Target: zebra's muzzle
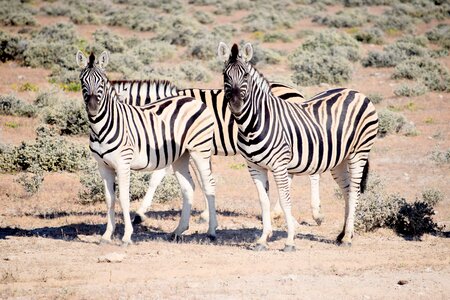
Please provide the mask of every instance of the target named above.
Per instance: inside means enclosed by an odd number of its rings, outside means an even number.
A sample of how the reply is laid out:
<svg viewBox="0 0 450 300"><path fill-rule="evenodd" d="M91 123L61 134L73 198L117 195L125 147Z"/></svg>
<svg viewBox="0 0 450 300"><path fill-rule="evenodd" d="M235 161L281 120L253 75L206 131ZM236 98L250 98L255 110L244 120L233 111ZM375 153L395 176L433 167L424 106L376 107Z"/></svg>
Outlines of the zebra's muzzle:
<svg viewBox="0 0 450 300"><path fill-rule="evenodd" d="M89 116L94 116L98 113L99 105L100 101L98 100L97 96L93 95L89 95L88 99L86 103L86 109Z"/></svg>

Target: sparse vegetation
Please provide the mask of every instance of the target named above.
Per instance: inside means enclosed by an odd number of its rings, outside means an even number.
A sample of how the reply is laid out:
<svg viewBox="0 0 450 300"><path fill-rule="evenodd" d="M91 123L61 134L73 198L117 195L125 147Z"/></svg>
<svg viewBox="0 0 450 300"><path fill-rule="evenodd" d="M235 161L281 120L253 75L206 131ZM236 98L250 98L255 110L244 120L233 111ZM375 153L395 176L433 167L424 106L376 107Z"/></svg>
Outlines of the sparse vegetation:
<svg viewBox="0 0 450 300"><path fill-rule="evenodd" d="M37 115L37 110L35 106L31 104L29 104L13 95L7 95L5 96L0 96L0 114L6 115L10 115L28 117L33 117Z"/></svg>
<svg viewBox="0 0 450 300"><path fill-rule="evenodd" d="M54 131L46 127L39 127L36 131L38 136L34 142L24 142L20 145L15 147L5 147L0 154L0 172L33 171L31 172L42 171L52 172L63 171L74 172L79 170L84 165L89 154L87 148L78 146L57 135Z"/></svg>
<svg viewBox="0 0 450 300"><path fill-rule="evenodd" d="M357 31L354 35L354 37L357 41L368 44L383 44L384 40L384 32L377 28L367 28L369 29L364 29L360 31Z"/></svg>
<svg viewBox="0 0 450 300"><path fill-rule="evenodd" d="M316 15L311 21L331 27L340 28L349 28L361 26L369 21L369 16L366 10L362 9L344 9L346 10L340 11L333 15L324 16Z"/></svg>
<svg viewBox="0 0 450 300"><path fill-rule="evenodd" d="M412 132L412 128L406 125L408 124L406 118L401 114L387 109L383 109L378 112L379 120L379 128L378 135L381 137L391 134L402 132L407 135Z"/></svg>
<svg viewBox="0 0 450 300"><path fill-rule="evenodd" d="M450 75L447 69L442 65L438 62L433 59L429 58L412 58L399 63L396 67L393 74L392 73L392 78L397 79L407 79L419 81L423 83L427 88L433 91L442 91L446 92L450 91Z"/></svg>
<svg viewBox="0 0 450 300"><path fill-rule="evenodd" d="M446 49L450 50L450 25L448 24L439 24L434 28L426 33L426 38L427 36L428 40L441 46Z"/></svg>
<svg viewBox="0 0 450 300"><path fill-rule="evenodd" d="M103 183L98 171L96 163L92 159L79 178L82 185L82 188L79 193L79 198L83 203L88 204L104 201L105 197ZM163 180L155 192L153 201L159 203L164 203L181 197L181 191L174 175L168 175ZM130 180L130 198L132 201L142 199L145 195L148 189L148 184L152 173L136 172L132 172Z"/></svg>
<svg viewBox="0 0 450 300"><path fill-rule="evenodd" d="M423 84L419 83L414 85L409 85L403 84L394 90L394 94L397 96L401 96L410 97L419 96L424 94L428 91L427 87Z"/></svg>
<svg viewBox="0 0 450 300"><path fill-rule="evenodd" d="M335 31L324 31L307 38L306 41L289 56L290 65L294 73L292 77L293 82L300 85L313 85L323 83L328 83L335 84L342 83L350 79L352 74L352 67L351 62L359 60L359 46L357 41L347 34Z"/></svg>
<svg viewBox="0 0 450 300"><path fill-rule="evenodd" d="M431 160L439 164L446 164L450 163L450 149L449 149L445 151L435 150L431 152Z"/></svg>

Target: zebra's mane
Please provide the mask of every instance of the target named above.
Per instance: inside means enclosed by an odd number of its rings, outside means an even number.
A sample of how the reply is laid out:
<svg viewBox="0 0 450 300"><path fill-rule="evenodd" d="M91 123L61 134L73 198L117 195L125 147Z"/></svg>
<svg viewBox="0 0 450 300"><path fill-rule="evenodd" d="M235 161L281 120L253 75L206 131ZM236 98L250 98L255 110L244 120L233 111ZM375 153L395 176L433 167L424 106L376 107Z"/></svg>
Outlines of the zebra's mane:
<svg viewBox="0 0 450 300"><path fill-rule="evenodd" d="M270 84L266 77L260 72L252 65L248 62L247 64L250 72L249 72L251 76L252 76L254 80L258 80L258 86L259 88L273 97L277 98L278 97L274 96L270 87Z"/></svg>
<svg viewBox="0 0 450 300"><path fill-rule="evenodd" d="M113 85L118 84L122 84L141 83L147 83L150 85L154 84L155 85L162 85L167 86L172 89L174 88L178 91L180 90L176 85L171 82L172 81L166 80L149 79L147 80L112 80L109 82Z"/></svg>

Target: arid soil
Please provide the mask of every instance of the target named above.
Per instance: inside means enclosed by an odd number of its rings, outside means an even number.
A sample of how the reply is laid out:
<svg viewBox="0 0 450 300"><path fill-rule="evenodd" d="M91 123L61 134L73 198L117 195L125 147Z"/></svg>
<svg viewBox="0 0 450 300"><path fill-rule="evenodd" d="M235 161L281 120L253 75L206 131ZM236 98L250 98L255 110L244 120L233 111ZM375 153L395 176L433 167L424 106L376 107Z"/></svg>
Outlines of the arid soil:
<svg viewBox="0 0 450 300"><path fill-rule="evenodd" d="M120 241L123 229L120 205L116 206L118 224L113 244L99 244L100 237L106 227L106 204L82 205L77 198L80 185L77 174L57 173L47 174L42 188L37 195L28 196L14 179L16 175L0 174L0 298L39 299L334 299L450 299L450 164L438 164L429 158L433 150L446 150L450 148L450 94L430 92L422 96L410 98L394 96L393 91L400 83L389 78L393 69L364 68L360 65L355 68L353 80L345 85L368 94L377 92L385 98L376 108L395 106L417 127L418 136L391 135L377 140L371 154L371 171L377 173L385 182L388 193L398 193L412 202L426 188L437 188L445 194L444 198L436 207L434 221L444 228L441 235L424 235L421 241L412 241L399 236L387 228L368 233L356 232L351 248L340 247L333 243L343 224L345 206L334 195L337 187L329 173L323 174L321 181L321 200L325 220L320 227L314 223L309 206L309 181L307 177L298 177L293 180L292 196L295 215L301 224L296 235L296 253L282 253L286 236L284 220L276 221L269 251L253 252L254 241L261 233L260 209L256 191L241 157L213 157L213 169L215 176L219 227L217 240L211 243L206 236L207 225L197 223L203 204L202 194L197 190L190 228L180 244L169 241L169 233L175 228L180 216L181 200L176 200L163 204L154 204L148 214L149 219L141 225L136 225L132 245L122 248ZM43 91L51 85L46 80L49 70L24 68L13 62L0 64L0 94L13 93L31 102L37 93L17 91L17 85L26 82L37 84ZM32 140L39 120L0 115L0 138L2 142L16 145L25 140ZM266 66L260 70L270 79L280 79L280 72L290 72L286 66ZM221 88L221 77L218 73L210 83L201 83L200 87ZM324 85L302 89L308 97L332 86ZM80 34L90 35L95 29L87 25L79 27ZM435 23L418 26L419 34L429 30ZM317 24L301 21L302 26L320 30ZM42 18L41 22L48 24L61 20L57 18ZM276 200L275 184L271 180L271 200ZM440 60L449 68L450 60L448 56ZM5 125L12 121L20 125L16 128ZM69 93L67 97L81 97L80 93ZM88 142L88 137L78 137L78 141ZM138 207L138 202L132 202L133 211ZM364 52L374 47L365 45ZM283 46L269 44L274 48Z"/></svg>

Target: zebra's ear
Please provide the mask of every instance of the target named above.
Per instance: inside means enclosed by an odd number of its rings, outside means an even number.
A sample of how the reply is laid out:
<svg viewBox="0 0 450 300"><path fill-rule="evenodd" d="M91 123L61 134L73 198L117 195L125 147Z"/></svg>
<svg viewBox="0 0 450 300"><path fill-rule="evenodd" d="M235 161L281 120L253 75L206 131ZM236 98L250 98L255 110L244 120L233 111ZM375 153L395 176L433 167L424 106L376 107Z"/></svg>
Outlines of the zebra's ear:
<svg viewBox="0 0 450 300"><path fill-rule="evenodd" d="M242 51L242 56L245 61L248 62L252 59L253 55L253 49L251 44L250 43L246 43L243 48Z"/></svg>
<svg viewBox="0 0 450 300"><path fill-rule="evenodd" d="M76 56L76 61L79 67L84 68L86 67L88 63L88 59L87 58L83 53L82 51L78 50Z"/></svg>
<svg viewBox="0 0 450 300"><path fill-rule="evenodd" d="M228 60L230 54L230 50L228 46L225 43L221 42L219 44L218 51L218 55L219 59L223 61L224 62Z"/></svg>
<svg viewBox="0 0 450 300"><path fill-rule="evenodd" d="M108 51L105 50L99 57L98 60L99 67L103 69L103 71L108 64L109 62L109 55Z"/></svg>

